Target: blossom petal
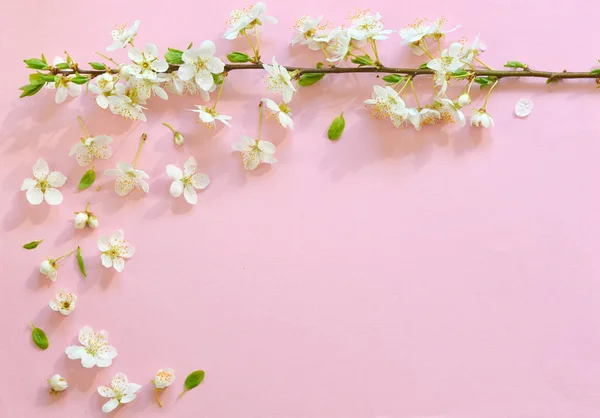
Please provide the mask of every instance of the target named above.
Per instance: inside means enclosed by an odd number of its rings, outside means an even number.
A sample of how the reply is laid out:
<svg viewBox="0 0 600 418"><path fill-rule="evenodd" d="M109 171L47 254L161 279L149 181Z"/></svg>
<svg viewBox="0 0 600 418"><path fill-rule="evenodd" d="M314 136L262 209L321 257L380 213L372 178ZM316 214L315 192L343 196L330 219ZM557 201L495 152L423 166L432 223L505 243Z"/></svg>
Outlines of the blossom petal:
<svg viewBox="0 0 600 418"><path fill-rule="evenodd" d="M267 154L274 154L276 150L275 145L272 143L268 141L267 141L262 140L258 141L258 148L263 152Z"/></svg>
<svg viewBox="0 0 600 418"><path fill-rule="evenodd" d="M117 355L118 353L115 347L107 345L103 345L98 351L97 357L101 358L102 359L114 359Z"/></svg>
<svg viewBox="0 0 600 418"><path fill-rule="evenodd" d="M113 267L112 266L113 262L111 257L105 254L102 254L101 257L102 265L107 268Z"/></svg>
<svg viewBox="0 0 600 418"><path fill-rule="evenodd" d="M50 205L58 205L63 202L63 196L61 192L57 189L55 188L50 188L45 191L44 196L45 201Z"/></svg>
<svg viewBox="0 0 600 418"><path fill-rule="evenodd" d="M27 190L26 195L26 197L29 203L33 205L37 205L41 203L43 201L44 195L40 188L36 187Z"/></svg>
<svg viewBox="0 0 600 418"><path fill-rule="evenodd" d="M195 76L195 80L199 87L204 90L209 90L214 84L214 80L211 73L208 71L203 70L198 72Z"/></svg>
<svg viewBox="0 0 600 418"><path fill-rule="evenodd" d="M187 175L193 174L196 171L197 165L195 158L191 156L185 161L184 166L184 173Z"/></svg>
<svg viewBox="0 0 600 418"><path fill-rule="evenodd" d="M104 413L108 413L112 411L119 406L119 402L117 399L113 398L114 399L111 399L102 406L102 410Z"/></svg>
<svg viewBox="0 0 600 418"><path fill-rule="evenodd" d="M169 64L166 61L162 60L155 60L151 65L152 69L153 69L157 72L165 72L169 68Z"/></svg>
<svg viewBox="0 0 600 418"><path fill-rule="evenodd" d="M116 271L120 273L121 272L125 269L124 268L125 263L124 259L120 257L116 257L113 261L113 266Z"/></svg>
<svg viewBox="0 0 600 418"><path fill-rule="evenodd" d="M63 174L62 173L57 171L53 171L48 175L47 180L50 186L55 187L60 187L64 185L67 179L67 177Z"/></svg>
<svg viewBox="0 0 600 418"><path fill-rule="evenodd" d="M115 192L120 196L125 196L129 194L134 188L135 184L130 177L126 176L122 176L118 178L117 179L115 183Z"/></svg>
<svg viewBox="0 0 600 418"><path fill-rule="evenodd" d="M208 60L206 67L211 73L215 74L219 74L223 72L224 70L224 65L223 61L216 57L213 57Z"/></svg>
<svg viewBox="0 0 600 418"><path fill-rule="evenodd" d="M174 165L170 164L166 166L166 172L168 176L169 177L174 180L177 181L177 180L181 180L183 176L183 173L181 169Z"/></svg>
<svg viewBox="0 0 600 418"><path fill-rule="evenodd" d="M129 383L129 386L126 391L126 394L131 395L136 393L140 390L142 386L138 384L134 383Z"/></svg>
<svg viewBox="0 0 600 418"><path fill-rule="evenodd" d="M143 192L148 193L149 191L149 187L148 183L143 180L139 179L137 181L137 185L140 187Z"/></svg>
<svg viewBox="0 0 600 418"><path fill-rule="evenodd" d="M106 236L103 236L98 239L98 249L103 252L107 251L109 249L110 237Z"/></svg>
<svg viewBox="0 0 600 418"><path fill-rule="evenodd" d="M44 159L40 158L39 158L33 167L33 174L36 179L41 180L45 179L46 177L49 173L49 168L47 163Z"/></svg>
<svg viewBox="0 0 600 418"><path fill-rule="evenodd" d="M197 196L196 191L193 186L189 185L185 187L183 192L185 200L189 203L193 205L197 203Z"/></svg>
<svg viewBox="0 0 600 418"><path fill-rule="evenodd" d="M127 394L121 398L120 403L124 404L128 403L132 401L136 398L136 395L134 394Z"/></svg>
<svg viewBox="0 0 600 418"><path fill-rule="evenodd" d="M85 351L81 354L81 363L84 368L91 368L97 365L97 358Z"/></svg>
<svg viewBox="0 0 600 418"><path fill-rule="evenodd" d="M108 359L96 358L96 366L100 368L104 368L108 367L112 365L112 359Z"/></svg>
<svg viewBox="0 0 600 418"><path fill-rule="evenodd" d="M123 175L124 173L119 169L108 169L104 171L104 175L118 177Z"/></svg>
<svg viewBox="0 0 600 418"><path fill-rule="evenodd" d="M208 186L210 182L209 177L205 174L199 173L195 173L191 178L191 182L193 186L197 189L204 189Z"/></svg>
<svg viewBox="0 0 600 418"><path fill-rule="evenodd" d="M134 62L140 62L144 59L143 58L141 51L137 48L134 47L129 49L128 54L129 59Z"/></svg>
<svg viewBox="0 0 600 418"><path fill-rule="evenodd" d="M182 194L183 190L183 183L180 181L173 181L170 187L169 191L170 195L174 197L178 197Z"/></svg>
<svg viewBox="0 0 600 418"><path fill-rule="evenodd" d="M84 346L87 346L88 342L94 337L94 333L93 329L89 326L83 326L80 330L78 334L78 338L80 343Z"/></svg>
<svg viewBox="0 0 600 418"><path fill-rule="evenodd" d="M204 57L211 57L215 54L216 50L215 43L209 40L205 40L207 41L203 41L199 48L196 50L198 55Z"/></svg>
<svg viewBox="0 0 600 418"><path fill-rule="evenodd" d="M29 178L28 178L24 180L21 187L21 191L29 190L37 185L37 181L33 179Z"/></svg>
<svg viewBox="0 0 600 418"><path fill-rule="evenodd" d="M80 359L82 355L85 351L85 347L79 346L70 346L66 348L65 352L69 359Z"/></svg>
<svg viewBox="0 0 600 418"><path fill-rule="evenodd" d="M67 97L68 93L67 89L65 87L61 86L60 85L57 89L55 99L55 103L58 104L59 104L65 101Z"/></svg>
<svg viewBox="0 0 600 418"><path fill-rule="evenodd" d="M191 80L195 75L195 67L193 64L189 63L185 63L180 66L178 70L178 75L181 80L186 81ZM185 51L184 54L185 56Z"/></svg>
<svg viewBox="0 0 600 418"><path fill-rule="evenodd" d="M99 386L97 389L98 393L103 397L112 398L116 396L114 390L111 388L107 386Z"/></svg>

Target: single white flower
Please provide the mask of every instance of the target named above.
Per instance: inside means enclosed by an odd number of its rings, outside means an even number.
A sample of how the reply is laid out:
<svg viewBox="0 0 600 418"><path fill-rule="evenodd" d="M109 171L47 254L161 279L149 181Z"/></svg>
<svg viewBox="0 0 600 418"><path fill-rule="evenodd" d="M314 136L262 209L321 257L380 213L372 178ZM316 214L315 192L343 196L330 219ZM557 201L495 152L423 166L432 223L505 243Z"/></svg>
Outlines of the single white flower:
<svg viewBox="0 0 600 418"><path fill-rule="evenodd" d="M211 41L205 41L196 49L189 49L183 52L182 59L185 62L178 68L178 74L180 79L186 81L194 79L200 88L207 91L211 89L215 84L212 74L221 74L224 70L224 63L218 58L213 56L215 53L215 44Z"/></svg>
<svg viewBox="0 0 600 418"><path fill-rule="evenodd" d="M132 26L128 27L125 25L117 28L111 32L113 43L105 49L108 51L112 51L121 48L125 47L132 42L137 34L139 28L140 22L139 20L136 20Z"/></svg>
<svg viewBox="0 0 600 418"><path fill-rule="evenodd" d="M70 315L75 308L76 303L77 299L76 295L64 289L60 289L55 296L49 303L50 308L55 311L59 312L63 315Z"/></svg>
<svg viewBox="0 0 600 418"><path fill-rule="evenodd" d="M291 42L291 45L301 44L302 45L306 45L312 50L319 50L326 47L329 41L331 33L326 25L321 24L322 16L315 18L308 16L304 16L295 23L294 30L298 32Z"/></svg>
<svg viewBox="0 0 600 418"><path fill-rule="evenodd" d="M143 76L139 75L134 77L130 77L126 82L124 90L129 92L129 96L134 102L145 103L153 94L164 100L168 100L168 96L166 92L161 86L164 82L164 79L157 77ZM121 84L116 87L122 89Z"/></svg>
<svg viewBox="0 0 600 418"><path fill-rule="evenodd" d="M133 401L136 397L136 393L141 389L141 385L134 383L129 383L126 375L122 373L118 373L111 379L111 386L99 386L97 389L98 393L103 397L112 398L101 407L103 412L108 413L112 411L121 404L125 404Z"/></svg>
<svg viewBox="0 0 600 418"><path fill-rule="evenodd" d="M113 74L105 73L99 76L98 76L91 80L88 84L88 90L93 94L97 95L95 100L99 107L103 109L107 109L109 105L109 98L113 93L118 77Z"/></svg>
<svg viewBox="0 0 600 418"><path fill-rule="evenodd" d="M72 147L69 153L69 157L75 155L78 165L85 166L92 164L95 158L100 159L107 159L111 157L112 153L110 146L113 140L110 136L104 135L100 135L93 137L83 138Z"/></svg>
<svg viewBox="0 0 600 418"><path fill-rule="evenodd" d="M163 389L169 386L174 382L175 378L175 374L173 369L170 368L165 370L161 369L158 371L153 381L157 389Z"/></svg>
<svg viewBox="0 0 600 418"><path fill-rule="evenodd" d="M520 99L517 103L515 107L515 114L520 117L525 117L532 113L533 107L533 103L531 100L527 99Z"/></svg>
<svg viewBox="0 0 600 418"><path fill-rule="evenodd" d="M272 100L267 98L262 99L262 101L266 106L268 114L276 118L279 124L284 128L288 128L293 129L294 125L291 116L291 110L288 105L284 103L278 104Z"/></svg>
<svg viewBox="0 0 600 418"><path fill-rule="evenodd" d="M247 170L255 170L261 162L271 164L278 162L274 156L276 149L274 144L268 141L257 140L245 135L241 135L241 140L232 145L233 150L241 152L244 168Z"/></svg>
<svg viewBox="0 0 600 418"><path fill-rule="evenodd" d="M108 268L113 267L118 273L123 271L126 260L131 258L135 253L135 248L128 242L124 238L124 234L122 230L117 230L111 237L105 236L100 237L98 241L98 249L102 252L101 257L102 265Z"/></svg>
<svg viewBox="0 0 600 418"><path fill-rule="evenodd" d="M487 113L485 109L474 109L470 121L471 125L475 127L481 127L488 128L494 126L494 122L491 116Z"/></svg>
<svg viewBox="0 0 600 418"><path fill-rule="evenodd" d="M440 87L439 94L444 94L448 86L449 76L454 72L465 65L462 59L463 45L457 42L450 45L449 48L442 51L439 58L434 58L427 63L427 67L435 72L434 77L435 85Z"/></svg>
<svg viewBox="0 0 600 418"><path fill-rule="evenodd" d="M447 98L443 97L436 98L434 103L435 109L440 112L440 119L445 123L453 123L457 122L462 128L466 123L466 119L461 109L462 105Z"/></svg>
<svg viewBox="0 0 600 418"><path fill-rule="evenodd" d="M67 347L65 352L70 360L80 359L83 367L90 368L97 366L103 368L108 367L112 364L112 360L117 356L117 350L113 347L108 345L108 333L104 330L94 333L93 329L88 326L83 326L79 332L79 341L81 346L76 345Z"/></svg>
<svg viewBox="0 0 600 418"><path fill-rule="evenodd" d="M193 112L197 112L199 115L200 122L209 128L213 129L216 128L216 121L218 121L229 127L231 127L228 121L232 119L232 116L222 115L218 113L213 109L206 106L196 105L197 109L187 109Z"/></svg>
<svg viewBox="0 0 600 418"><path fill-rule="evenodd" d="M41 263L40 268L40 273L45 276L49 279L53 281L56 281L57 277L57 270L58 266L56 260L50 259L46 259Z"/></svg>
<svg viewBox="0 0 600 418"><path fill-rule="evenodd" d="M149 186L145 179L149 179L149 177L144 171L136 169L132 164L125 162L119 162L116 169L111 169L105 170L104 174L108 176L113 176L117 177L115 184L115 192L120 196L125 196L135 189L136 190L141 190L147 194L149 190Z"/></svg>
<svg viewBox="0 0 600 418"><path fill-rule="evenodd" d="M413 125L416 130L421 130L423 125L430 124L434 121L440 118L440 113L436 110L428 108L423 108L419 110L415 109L409 109L409 114L408 119Z"/></svg>
<svg viewBox="0 0 600 418"><path fill-rule="evenodd" d="M364 101L365 105L369 108L373 116L378 119L385 119L389 118L396 127L398 127L407 120L409 113L405 103L395 90L392 87L388 86L383 87L375 84L374 89L372 94L372 98Z"/></svg>
<svg viewBox="0 0 600 418"><path fill-rule="evenodd" d="M196 173L197 165L196 161L193 157L189 157L184 164L184 169L183 171L175 165L166 165L166 174L173 180L169 191L172 197L179 197L183 193L185 199L189 204L197 204L197 195L196 190L201 190L207 188L210 182L207 175L202 173Z"/></svg>
<svg viewBox="0 0 600 418"><path fill-rule="evenodd" d="M81 85L71 82L77 76L74 74L67 75L61 74L55 74L55 82L49 82L44 86L47 88L56 89L55 103L59 104L65 101L68 96L75 97L80 96L82 89ZM55 66L66 62L60 57L55 57L53 64Z"/></svg>
<svg viewBox="0 0 600 418"><path fill-rule="evenodd" d="M128 96L119 92L108 97L108 105L112 113L121 115L127 119L135 120L139 120L146 121L146 117L143 112L146 108L142 106L137 102L135 102ZM123 86L119 84L118 86Z"/></svg>
<svg viewBox="0 0 600 418"><path fill-rule="evenodd" d="M454 31L461 27L458 25L451 29L447 30L443 27L447 20L443 17L436 20L428 29L428 35L433 37L436 40L443 38L446 34Z"/></svg>
<svg viewBox="0 0 600 418"><path fill-rule="evenodd" d="M372 39L375 40L386 40L393 31L391 30L384 30L384 27L381 15L377 13L374 15L370 14L368 10L362 10L357 12L348 18L352 25L349 29L352 38L358 40Z"/></svg>
<svg viewBox="0 0 600 418"><path fill-rule="evenodd" d="M21 187L21 191L26 191L26 197L29 203L33 205L38 205L44 200L50 205L57 205L63 202L63 198L62 193L57 189L65 184L67 178L61 173L57 171L50 172L47 162L43 159L39 158L33 167L33 174L34 178L29 178L25 179Z"/></svg>
<svg viewBox="0 0 600 418"><path fill-rule="evenodd" d="M268 73L266 81L268 89L277 94L282 93L284 102L288 104L291 100L293 95L296 90L291 81L291 78L286 68L278 64L274 56L272 59L272 65L263 64L263 67Z"/></svg>
<svg viewBox="0 0 600 418"><path fill-rule="evenodd" d="M429 33L431 27L425 24L425 20L421 19L416 21L413 23L408 25L401 29L400 28L399 34L401 38L401 45L418 45L422 39L424 39ZM422 49L419 55L421 55L425 52Z"/></svg>
<svg viewBox="0 0 600 418"><path fill-rule="evenodd" d="M471 99L469 93L462 93L457 100L457 104L458 102L459 106L463 107L471 103Z"/></svg>
<svg viewBox="0 0 600 418"><path fill-rule="evenodd" d="M223 38L230 40L236 39L239 35L244 33L253 34L257 27L266 24L273 24L277 23L277 19L265 15L267 5L263 2L259 2L248 8L243 10L233 10L231 13L231 18L227 23L231 26L224 33Z"/></svg>
<svg viewBox="0 0 600 418"><path fill-rule="evenodd" d="M476 35L475 39L471 45L467 48L466 53L463 59L464 62L470 63L473 59L475 57L483 53L487 48L485 44L480 40L479 35Z"/></svg>
<svg viewBox="0 0 600 418"><path fill-rule="evenodd" d="M148 43L144 51L143 52L136 48L129 49L128 56L134 64L131 66L134 74L144 78L155 78L157 73L164 72L169 68L169 64L164 60L158 58L159 54L158 47L152 43Z"/></svg>
<svg viewBox="0 0 600 418"><path fill-rule="evenodd" d="M339 63L346 59L348 55L350 49L351 37L349 30L338 27L333 29L330 35L328 44L326 49L329 55L327 61L334 63Z"/></svg>
<svg viewBox="0 0 600 418"><path fill-rule="evenodd" d="M54 374L49 380L48 378L48 383L50 387L50 393L52 394L56 394L65 390L68 388L68 383L66 379L60 375L58 374Z"/></svg>

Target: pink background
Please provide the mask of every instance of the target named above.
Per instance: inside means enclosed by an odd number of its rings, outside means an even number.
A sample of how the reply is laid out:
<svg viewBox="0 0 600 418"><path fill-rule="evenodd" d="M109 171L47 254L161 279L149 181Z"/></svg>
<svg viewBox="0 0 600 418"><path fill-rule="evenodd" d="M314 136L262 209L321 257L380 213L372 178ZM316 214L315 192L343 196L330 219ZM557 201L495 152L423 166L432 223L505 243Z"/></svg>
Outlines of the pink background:
<svg viewBox="0 0 600 418"><path fill-rule="evenodd" d="M301 90L292 103L297 128L291 133L267 123L264 137L277 143L279 164L247 173L229 147L243 133L256 134L256 104L265 95L262 72L233 72L228 79L219 110L233 116L233 128L208 132L187 110L200 99L174 97L168 102L152 99L147 123L131 123L98 108L85 96L56 107L52 91L19 101L17 88L28 80L21 59L43 53L52 58L66 49L80 63L98 59L92 52L105 50L113 25L142 20L137 45L155 42L163 53L167 46L185 48L190 41L215 40L220 55L247 47L219 39L232 8L246 5L238 1L209 4L190 0L171 2L116 1L59 3L28 0L5 3L0 21L3 66L0 101L3 122L0 149L2 299L0 321L0 417L103 417L97 388L119 371L144 386L137 400L115 412L119 417L402 418L595 418L600 417L600 233L598 92L591 81L546 86L542 80L502 81L488 107L497 124L489 131L452 127L429 127L418 133L371 119L361 104L377 81L374 75L327 76L319 85ZM483 59L496 68L508 60L521 60L538 69L588 71L600 56L596 42L600 2L573 0L560 7L541 1L486 0L353 3L308 0L270 3L268 11L281 22L263 30L263 59L276 55L282 63L313 65L322 58L315 52L288 48L293 22L303 14L322 14L338 25L358 5L383 13L388 28L398 29L418 17L447 16L450 25L464 25L454 38L480 34L490 49ZM114 136L114 158L97 164L100 171L133 158L142 131L149 135L139 166L151 175L150 194L118 198L110 178L99 177L100 192L74 190L83 171L67 153L81 134L75 116L82 115L91 133ZM86 370L63 354L84 324L107 330L119 353L111 368ZM18 189L39 156L67 175L64 205L31 207ZM192 154L212 181L195 208L168 195L167 163L181 164ZM121 227L138 252L120 275L101 267L95 240ZM40 277L38 267L45 256L57 256L81 244L90 274L82 280L73 257L62 264L56 284ZM166 408L158 409L150 382L158 368L174 367L178 381L162 395ZM47 304L60 286L75 292L79 298L75 312L68 318L51 311ZM416 62L395 35L381 46L383 61L390 66ZM72 218L88 201L100 220L99 230L74 230ZM204 384L177 401L185 375L197 368L207 370ZM335 144L324 138L328 125L343 109L347 120L346 134ZM56 372L68 377L70 388L55 399L47 395L46 379ZM30 343L30 320L47 331L52 345L42 353ZM526 121L513 116L514 105L520 97L533 99L535 110ZM163 121L169 121L186 135L186 146L175 148ZM35 251L23 251L21 244L42 237L46 241ZM420 80L417 87L428 92L428 80ZM111 55L124 62L125 50ZM477 88L476 105L483 103Z"/></svg>

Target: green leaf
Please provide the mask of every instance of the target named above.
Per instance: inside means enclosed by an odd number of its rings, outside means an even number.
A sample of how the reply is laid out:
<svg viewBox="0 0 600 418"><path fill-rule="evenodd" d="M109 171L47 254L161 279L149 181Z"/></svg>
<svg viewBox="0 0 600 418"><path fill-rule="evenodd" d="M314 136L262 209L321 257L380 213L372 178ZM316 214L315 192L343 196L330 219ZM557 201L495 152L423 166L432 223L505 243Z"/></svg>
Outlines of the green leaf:
<svg viewBox="0 0 600 418"><path fill-rule="evenodd" d="M48 339L45 333L42 329L36 327L32 324L31 324L33 329L32 330L32 339L36 346L43 350L47 349L49 345Z"/></svg>
<svg viewBox="0 0 600 418"><path fill-rule="evenodd" d="M81 249L78 245L77 249L76 256L79 268L82 274L85 278L87 278L86 269L83 258L81 250Z"/></svg>
<svg viewBox="0 0 600 418"><path fill-rule="evenodd" d="M404 77L397 74L389 74L381 78L386 82L392 84L396 84L404 80Z"/></svg>
<svg viewBox="0 0 600 418"><path fill-rule="evenodd" d="M20 96L19 97L21 98L34 95L42 89L44 85L44 83L40 84L31 84L20 87L19 90L23 90Z"/></svg>
<svg viewBox="0 0 600 418"><path fill-rule="evenodd" d="M600 67L599 69L595 69L590 72L591 75L596 75L600 76Z"/></svg>
<svg viewBox="0 0 600 418"><path fill-rule="evenodd" d="M345 126L345 120L343 116L343 111L342 114L334 119L329 128L328 133L328 138L331 140L336 140L340 138L344 130Z"/></svg>
<svg viewBox="0 0 600 418"><path fill-rule="evenodd" d="M422 64L417 68L422 69L426 69L430 68L428 66L428 62L426 62Z"/></svg>
<svg viewBox="0 0 600 418"><path fill-rule="evenodd" d="M36 241L32 241L23 245L23 248L30 250L37 248L43 241L43 238L42 240Z"/></svg>
<svg viewBox="0 0 600 418"><path fill-rule="evenodd" d="M79 190L84 190L90 187L94 182L96 178L96 174L93 168L92 168L87 171L84 174L80 180L78 187Z"/></svg>
<svg viewBox="0 0 600 418"><path fill-rule="evenodd" d="M469 76L470 74L467 70L463 69L458 69L451 74L452 76L453 77L457 79L463 79Z"/></svg>
<svg viewBox="0 0 600 418"><path fill-rule="evenodd" d="M183 51L177 49L169 48L168 47L168 52L164 55L165 59L169 64L174 65L180 65L184 63L182 59L182 55Z"/></svg>
<svg viewBox="0 0 600 418"><path fill-rule="evenodd" d="M188 375L185 380L184 385L184 389L182 393L178 396L181 396L188 391L198 386L203 381L205 376L205 372L202 370L196 370Z"/></svg>
<svg viewBox="0 0 600 418"><path fill-rule="evenodd" d="M105 64L104 63L96 62L89 62L90 66L94 69L97 70L106 70L107 68Z"/></svg>
<svg viewBox="0 0 600 418"><path fill-rule="evenodd" d="M225 79L225 75L222 73L218 74L212 74L215 84L219 85L223 83Z"/></svg>
<svg viewBox="0 0 600 418"><path fill-rule="evenodd" d="M322 79L325 75L324 73L306 73L301 75L298 81L299 85L304 87L312 85L316 83Z"/></svg>
<svg viewBox="0 0 600 418"><path fill-rule="evenodd" d="M362 56L355 56L351 61L351 62L359 65L359 67L365 65L374 66L375 64L369 55L366 55Z"/></svg>
<svg viewBox="0 0 600 418"><path fill-rule="evenodd" d="M70 67L71 66L67 63L59 63L55 65L55 68L62 70L69 69Z"/></svg>
<svg viewBox="0 0 600 418"><path fill-rule="evenodd" d="M319 62L316 64L316 68L319 69L323 68L324 65L323 62Z"/></svg>
<svg viewBox="0 0 600 418"><path fill-rule="evenodd" d="M548 79L547 77L546 84L551 84L549 83L555 82L558 80L551 77L549 77Z"/></svg>
<svg viewBox="0 0 600 418"><path fill-rule="evenodd" d="M235 63L243 63L248 62L250 61L250 57L245 53L241 52L236 52L234 51L227 55L227 58L230 62Z"/></svg>
<svg viewBox="0 0 600 418"><path fill-rule="evenodd" d="M489 77L478 77L473 80L478 84L479 84L482 89L485 87L486 87L493 83L493 80Z"/></svg>
<svg viewBox="0 0 600 418"><path fill-rule="evenodd" d="M508 61L505 65L504 63L504 67L509 68L520 68L526 70L529 68L528 65L525 64L518 61Z"/></svg>
<svg viewBox="0 0 600 418"><path fill-rule="evenodd" d="M193 44L193 42L190 42L187 48L188 50L192 48Z"/></svg>
<svg viewBox="0 0 600 418"><path fill-rule="evenodd" d="M70 80L72 82L76 84L81 85L87 83L90 79L87 77L78 75Z"/></svg>
<svg viewBox="0 0 600 418"><path fill-rule="evenodd" d="M43 70L49 69L48 68L48 66L44 60L36 58L30 58L32 59L28 59L24 60L28 68Z"/></svg>

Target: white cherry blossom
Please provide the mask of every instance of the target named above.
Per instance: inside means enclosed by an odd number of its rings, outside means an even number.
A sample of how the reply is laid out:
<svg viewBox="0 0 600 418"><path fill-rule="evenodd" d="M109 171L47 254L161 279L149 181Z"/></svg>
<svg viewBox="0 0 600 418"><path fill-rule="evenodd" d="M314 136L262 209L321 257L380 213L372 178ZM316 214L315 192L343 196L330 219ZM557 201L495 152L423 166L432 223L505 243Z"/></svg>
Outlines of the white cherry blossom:
<svg viewBox="0 0 600 418"><path fill-rule="evenodd" d="M148 43L143 52L136 48L129 49L128 56L133 63L131 66L134 74L144 78L155 78L157 73L164 72L169 68L169 64L164 60L158 58L159 54L158 47L152 43Z"/></svg>
<svg viewBox="0 0 600 418"><path fill-rule="evenodd" d="M350 34L353 39L360 40L372 39L373 40L386 40L393 31L391 30L384 30L384 27L381 15L377 13L374 15L370 14L368 10L363 10L357 12L348 19L352 25L349 29Z"/></svg>
<svg viewBox="0 0 600 418"><path fill-rule="evenodd" d="M429 122L440 118L440 112L436 110L428 108L423 108L419 110L415 109L409 109L409 120L413 125L416 130L421 130L422 126L432 122Z"/></svg>
<svg viewBox="0 0 600 418"><path fill-rule="evenodd" d="M88 84L88 88L91 93L97 95L95 100L99 107L103 109L107 109L109 105L109 101L108 97L112 95L115 88L115 84L118 80L118 76L109 73L105 73L99 76L98 76L91 80Z"/></svg>
<svg viewBox="0 0 600 418"><path fill-rule="evenodd" d="M141 21L137 20L129 28L125 25L117 28L111 32L113 43L105 49L108 51L113 51L117 49L125 47L132 42L137 34L139 27Z"/></svg>
<svg viewBox="0 0 600 418"><path fill-rule="evenodd" d="M58 265L56 261L57 260L49 259L45 259L40 265L40 273L52 281L56 281L57 277L57 271Z"/></svg>
<svg viewBox="0 0 600 418"><path fill-rule="evenodd" d="M197 203L197 190L202 190L208 187L210 182L208 176L205 174L196 172L197 166L196 160L192 157L189 157L185 162L183 171L175 165L166 165L166 174L173 180L169 191L172 197L179 197L183 193L185 200L189 203L193 205Z"/></svg>
<svg viewBox="0 0 600 418"><path fill-rule="evenodd" d="M79 332L79 341L81 346L76 345L67 347L65 351L69 359L75 360L80 359L83 367L87 368L91 368L95 366L103 368L108 367L112 364L112 360L117 356L117 350L113 347L108 345L108 333L103 330L95 333L90 326L83 326Z"/></svg>
<svg viewBox="0 0 600 418"><path fill-rule="evenodd" d="M350 31L341 27L336 27L338 28L333 29L329 37L329 41L327 45L327 51L329 55L327 61L334 63L339 63L346 59L350 49L351 39Z"/></svg>
<svg viewBox="0 0 600 418"><path fill-rule="evenodd" d="M48 378L48 383L50 387L50 393L52 394L56 394L65 390L68 388L68 383L66 379L60 375L58 374L54 374L49 380Z"/></svg>
<svg viewBox="0 0 600 418"><path fill-rule="evenodd" d="M55 74L55 81L46 83L45 88L56 89L55 103L59 104L65 101L68 96L75 97L79 96L82 91L81 85L71 82L76 76L75 74L71 74L67 75L63 74ZM59 64L65 63L64 59L57 56L53 62L54 67Z"/></svg>
<svg viewBox="0 0 600 418"><path fill-rule="evenodd" d="M458 125L462 127L466 124L466 119L461 109L462 105L445 97L437 97L435 100L436 109L440 112L440 116L441 120L445 123L458 123Z"/></svg>
<svg viewBox="0 0 600 418"><path fill-rule="evenodd" d="M126 375L122 373L118 373L112 378L110 387L106 386L99 386L97 389L98 393L104 398L112 398L102 406L102 411L108 413L112 411L121 404L126 404L132 401L136 398L136 393L141 389L141 385L134 383L130 383Z"/></svg>
<svg viewBox="0 0 600 418"><path fill-rule="evenodd" d="M443 94L446 92L448 85L448 79L449 75L465 65L462 59L463 45L457 42L450 45L449 48L442 51L439 58L435 58L427 63L427 67L435 72L434 79L435 84L440 87L439 94Z"/></svg>
<svg viewBox="0 0 600 418"><path fill-rule="evenodd" d="M48 164L44 159L39 158L33 167L33 178L28 178L24 180L21 187L21 191L26 191L26 197L29 203L33 205L38 205L44 200L50 205L57 205L63 202L63 198L62 193L57 189L64 185L67 179L65 175L57 171L50 172Z"/></svg>
<svg viewBox="0 0 600 418"><path fill-rule="evenodd" d="M428 35L433 37L436 40L444 37L448 33L452 32L460 28L460 24L451 29L445 30L443 25L447 22L445 18L441 17L434 22L428 29Z"/></svg>
<svg viewBox="0 0 600 418"><path fill-rule="evenodd" d="M77 297L75 294L64 289L60 289L56 294L54 298L49 302L49 306L51 309L60 313L63 315L70 315L75 308L77 299Z"/></svg>
<svg viewBox="0 0 600 418"><path fill-rule="evenodd" d="M230 40L236 39L239 35L244 33L253 34L257 27L266 24L273 24L277 23L277 19L265 15L267 5L263 2L259 2L248 8L243 10L233 10L231 13L231 18L228 23L231 26L224 33L223 38Z"/></svg>
<svg viewBox="0 0 600 418"><path fill-rule="evenodd" d="M276 118L279 124L284 128L288 128L293 129L294 125L291 116L291 111L289 107L284 103L278 104L272 100L267 98L262 99L262 101L266 106L268 114Z"/></svg>
<svg viewBox="0 0 600 418"><path fill-rule="evenodd" d="M143 112L146 108L142 106L137 102L135 102L128 96L122 93L118 92L117 93L108 97L108 104L112 113L121 115L127 119L146 121L146 117ZM119 84L118 86L126 87Z"/></svg>
<svg viewBox="0 0 600 418"><path fill-rule="evenodd" d="M117 230L111 237L105 236L100 237L98 241L98 249L102 252L101 257L102 265L107 268L113 267L118 272L123 272L125 261L131 258L135 253L135 248L128 242L124 238L124 232L121 230Z"/></svg>
<svg viewBox="0 0 600 418"><path fill-rule="evenodd" d="M160 369L157 373L153 381L153 382L157 389L163 389L169 386L174 382L175 378L175 374L173 369L170 368L166 369Z"/></svg>
<svg viewBox="0 0 600 418"><path fill-rule="evenodd" d="M196 105L197 109L187 109L193 112L197 112L201 123L202 123L209 128L213 129L216 128L216 121L218 121L229 127L232 127L228 121L232 119L232 116L222 115L218 113L213 109L206 106Z"/></svg>
<svg viewBox="0 0 600 418"><path fill-rule="evenodd" d="M185 62L179 67L178 74L180 79L186 81L194 79L200 88L207 91L211 89L215 84L212 74L221 74L224 70L224 63L218 58L213 56L215 53L215 44L211 41L205 41L196 49L189 49L183 52L182 59Z"/></svg>
<svg viewBox="0 0 600 418"><path fill-rule="evenodd" d="M374 89L372 94L372 98L364 101L365 105L369 108L373 116L378 119L385 119L389 118L396 127L398 127L409 118L409 114L408 109L404 101L392 87L388 86L383 87L375 84Z"/></svg>
<svg viewBox="0 0 600 418"><path fill-rule="evenodd" d="M494 126L494 122L491 116L487 113L485 109L474 109L470 120L471 126L478 127L488 128Z"/></svg>
<svg viewBox="0 0 600 418"><path fill-rule="evenodd" d="M93 164L94 159L110 159L112 152L110 145L113 141L112 137L105 135L98 135L94 137L83 138L72 147L69 153L69 156L76 155L76 160L79 166L87 166Z"/></svg>
<svg viewBox="0 0 600 418"><path fill-rule="evenodd" d="M268 141L261 140L257 140L245 135L241 135L241 140L232 145L233 150L241 152L243 164L246 170L255 170L261 162L271 164L278 162L274 156L276 149L274 144Z"/></svg>
<svg viewBox="0 0 600 418"><path fill-rule="evenodd" d="M263 64L263 68L267 71L268 75L266 81L268 89L278 94L281 93L283 97L283 101L286 103L290 102L296 90L291 81L290 75L286 68L278 64L274 56L272 59L272 65Z"/></svg>
<svg viewBox="0 0 600 418"><path fill-rule="evenodd" d="M125 196L134 190L141 190L147 194L149 190L149 186L145 179L149 179L149 177L144 171L136 169L132 164L125 162L119 162L116 169L111 169L105 170L104 175L117 177L115 184L115 192L120 196Z"/></svg>
<svg viewBox="0 0 600 418"><path fill-rule="evenodd" d="M307 45L310 50L319 50L326 47L331 35L326 25L321 25L322 16L315 18L308 16L304 16L295 23L294 29L297 33L291 41L291 45L301 44L302 45Z"/></svg>

